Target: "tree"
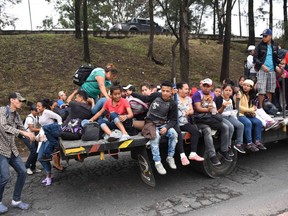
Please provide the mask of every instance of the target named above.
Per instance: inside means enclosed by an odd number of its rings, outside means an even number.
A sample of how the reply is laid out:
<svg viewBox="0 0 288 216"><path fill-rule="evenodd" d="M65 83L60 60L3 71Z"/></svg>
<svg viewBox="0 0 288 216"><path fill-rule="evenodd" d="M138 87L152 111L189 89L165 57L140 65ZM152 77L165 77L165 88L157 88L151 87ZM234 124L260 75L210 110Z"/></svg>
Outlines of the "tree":
<svg viewBox="0 0 288 216"><path fill-rule="evenodd" d="M15 29L15 23L18 19L9 14L5 12L5 8L7 7L11 7L11 5L13 5L17 4L21 2L21 0L7 0L3 1L0 1L0 30L8 26L13 26Z"/></svg>
<svg viewBox="0 0 288 216"><path fill-rule="evenodd" d="M88 19L87 4L87 0L83 0L83 37L84 53L84 59L83 59L86 63L90 63L89 45L88 36Z"/></svg>
<svg viewBox="0 0 288 216"><path fill-rule="evenodd" d="M249 33L248 46L250 45L254 45L255 43L255 35L254 18L254 6L253 1L255 0L248 0L248 16L249 24L248 29L249 27Z"/></svg>
<svg viewBox="0 0 288 216"><path fill-rule="evenodd" d="M189 0L183 0L181 1L180 14L180 29L179 33L180 37L180 75L181 81L183 81L189 83L189 25L188 18L189 4Z"/></svg>
<svg viewBox="0 0 288 216"><path fill-rule="evenodd" d="M75 37L76 39L80 39L81 37L81 18L80 14L81 6L81 0L74 0L75 16Z"/></svg>
<svg viewBox="0 0 288 216"><path fill-rule="evenodd" d="M151 60L157 64L163 65L164 64L155 59L153 50L154 46L154 38L155 30L154 25L155 27L154 20L154 7L153 0L149 0L149 10L150 26L149 41L149 45L147 57L151 59Z"/></svg>
<svg viewBox="0 0 288 216"><path fill-rule="evenodd" d="M288 29L287 14L287 0L283 0L283 6L284 22L284 36L286 42L288 39Z"/></svg>
<svg viewBox="0 0 288 216"><path fill-rule="evenodd" d="M272 31L273 29L273 0L269 0L269 27Z"/></svg>
<svg viewBox="0 0 288 216"><path fill-rule="evenodd" d="M227 0L226 15L225 32L223 48L222 63L221 70L220 81L222 82L224 79L229 78L229 72L230 56L230 52L231 34L231 20L232 4L232 0Z"/></svg>

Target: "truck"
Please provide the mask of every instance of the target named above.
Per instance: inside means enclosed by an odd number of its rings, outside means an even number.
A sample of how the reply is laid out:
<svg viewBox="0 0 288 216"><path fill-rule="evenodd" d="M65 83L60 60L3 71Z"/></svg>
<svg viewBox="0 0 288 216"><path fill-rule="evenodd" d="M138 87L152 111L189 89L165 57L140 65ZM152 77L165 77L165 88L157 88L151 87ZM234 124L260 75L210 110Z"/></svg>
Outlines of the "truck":
<svg viewBox="0 0 288 216"><path fill-rule="evenodd" d="M150 21L149 19L139 18L133 18L124 23L116 23L110 30L110 31L115 32L125 32L136 33L140 32L147 33L150 31ZM154 21L154 27L155 33L163 33L168 31L169 30L160 26L156 23Z"/></svg>

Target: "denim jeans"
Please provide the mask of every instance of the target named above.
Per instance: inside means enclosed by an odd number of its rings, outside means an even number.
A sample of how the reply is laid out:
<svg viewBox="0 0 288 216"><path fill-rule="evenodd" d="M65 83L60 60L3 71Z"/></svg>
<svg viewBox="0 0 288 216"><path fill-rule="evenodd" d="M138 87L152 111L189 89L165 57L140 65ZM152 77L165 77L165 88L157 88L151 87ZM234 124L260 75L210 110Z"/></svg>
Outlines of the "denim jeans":
<svg viewBox="0 0 288 216"><path fill-rule="evenodd" d="M38 152L38 161L41 157L42 158L46 148L49 147L49 141L47 140L46 142L42 142L42 143ZM48 161L40 161L41 164L46 172L47 173L51 173L51 163Z"/></svg>
<svg viewBox="0 0 288 216"><path fill-rule="evenodd" d="M37 156L37 152L38 142L34 141L31 143L29 139L25 138L24 137L24 142L28 149L29 149L30 153L26 161L25 165L26 169L31 168L31 170L35 170L36 166Z"/></svg>
<svg viewBox="0 0 288 216"><path fill-rule="evenodd" d="M105 127L103 126L107 126L110 128L108 129L114 130L112 129L117 129L116 123L120 122L119 115L117 113L113 112L111 113L110 114L110 120L112 121L108 121L106 118L102 118L98 119L98 123L101 128Z"/></svg>
<svg viewBox="0 0 288 216"><path fill-rule="evenodd" d="M224 152L228 151L228 146L231 145L231 139L229 139L229 127L223 120L220 124L220 130L219 128L220 134L220 149L223 153Z"/></svg>
<svg viewBox="0 0 288 216"><path fill-rule="evenodd" d="M107 100L107 98L105 97L103 97L97 100L93 100L95 101L95 104L91 111L93 115L100 111L102 108L104 104Z"/></svg>
<svg viewBox="0 0 288 216"><path fill-rule="evenodd" d="M223 116L223 119L225 122L229 127L229 137L231 136L231 140L232 138L233 132L231 135L230 133L230 128L233 127L233 131L235 127L236 129L236 138L235 143L238 144L243 144L244 125L238 120L235 117L231 116Z"/></svg>
<svg viewBox="0 0 288 216"><path fill-rule="evenodd" d="M161 137L159 132L161 128L165 127L167 125L161 125L163 126L156 127L156 138L152 140L150 140L150 144L153 157L153 160L156 162L162 161L161 160L159 147L160 143L159 142ZM175 148L177 143L178 135L174 128L170 128L166 133L165 136L168 137L168 155L169 157L173 157L175 153Z"/></svg>
<svg viewBox="0 0 288 216"><path fill-rule="evenodd" d="M262 122L258 119L255 117L250 118L250 117L243 116L239 116L239 120L244 126L244 136L245 140L248 144L252 143L252 130L254 130L254 137L255 141L261 141L262 135Z"/></svg>
<svg viewBox="0 0 288 216"><path fill-rule="evenodd" d="M203 124L199 123L201 124L197 124L198 128L201 129L203 135L205 147L205 154L207 154L209 158L210 158L216 155L215 150L215 149L213 141L211 128L207 125Z"/></svg>
<svg viewBox="0 0 288 216"><path fill-rule="evenodd" d="M49 141L49 145L45 148L44 153L50 155L53 151L55 148L59 147L59 138L61 130L61 126L57 123L53 123L48 125L43 126L43 129L47 139Z"/></svg>
<svg viewBox="0 0 288 216"><path fill-rule="evenodd" d="M4 189L10 177L9 165L12 166L17 173L17 178L13 194L13 200L15 201L19 201L21 200L21 196L22 190L24 186L26 178L26 169L24 163L19 155L16 157L12 154L11 158L7 158L1 155L0 156L0 202L2 201Z"/></svg>

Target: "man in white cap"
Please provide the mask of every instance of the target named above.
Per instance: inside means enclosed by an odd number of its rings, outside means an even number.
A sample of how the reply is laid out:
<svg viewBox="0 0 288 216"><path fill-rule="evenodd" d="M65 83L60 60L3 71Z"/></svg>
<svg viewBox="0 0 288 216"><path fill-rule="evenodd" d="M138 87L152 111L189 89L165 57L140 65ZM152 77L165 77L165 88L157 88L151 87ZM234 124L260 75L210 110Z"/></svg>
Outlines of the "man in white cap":
<svg viewBox="0 0 288 216"><path fill-rule="evenodd" d="M258 71L257 80L257 86L259 95L258 96L259 104L259 108L262 108L265 94L268 98L271 103L272 99L272 95L275 91L276 85L276 76L275 69L277 65L278 51L278 44L272 40L272 29L265 29L261 35L263 37L261 42L257 46L255 50L254 58L255 70Z"/></svg>
<svg viewBox="0 0 288 216"><path fill-rule="evenodd" d="M255 51L255 47L254 45L250 45L247 49L247 50L249 53L249 54L247 58L247 69L249 70L249 74L247 78L249 78L255 81L256 79L256 72L254 66L253 58Z"/></svg>
<svg viewBox="0 0 288 216"><path fill-rule="evenodd" d="M11 204L12 207L16 207L22 209L28 209L30 205L21 201L21 195L23 187L25 183L26 177L26 169L24 164L20 156L15 143L15 136L22 135L34 142L35 136L32 132L27 132L24 127L17 110L21 108L22 104L27 100L22 97L20 93L14 92L9 95L9 105L0 107L0 214L8 211L8 209L2 202L3 194L5 187L8 182L10 176L9 165L14 168L17 173L17 178Z"/></svg>

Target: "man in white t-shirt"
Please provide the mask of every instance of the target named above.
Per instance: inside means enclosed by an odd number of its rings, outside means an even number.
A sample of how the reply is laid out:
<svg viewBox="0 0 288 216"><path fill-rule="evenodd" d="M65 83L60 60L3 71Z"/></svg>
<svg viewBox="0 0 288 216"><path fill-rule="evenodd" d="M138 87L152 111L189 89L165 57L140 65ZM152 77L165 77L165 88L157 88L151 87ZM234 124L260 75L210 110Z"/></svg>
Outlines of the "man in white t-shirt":
<svg viewBox="0 0 288 216"><path fill-rule="evenodd" d="M24 137L24 142L28 149L29 149L30 153L25 164L26 170L27 168L27 174L29 175L33 175L31 174L35 173L41 172L41 170L36 168L37 156L37 152L38 142L36 141L31 142L29 139L25 138ZM39 133L40 129L41 128L37 128L38 124L38 113L35 104L34 104L30 106L30 112L31 112L26 118L24 123L24 127L26 130L26 131L34 133L36 135Z"/></svg>
<svg viewBox="0 0 288 216"><path fill-rule="evenodd" d="M255 83L256 81L256 71L254 67L253 57L254 55L255 50L255 46L254 45L250 45L247 49L247 50L249 53L248 57L247 58L247 68L248 68L250 73L249 74L249 79L252 79Z"/></svg>

